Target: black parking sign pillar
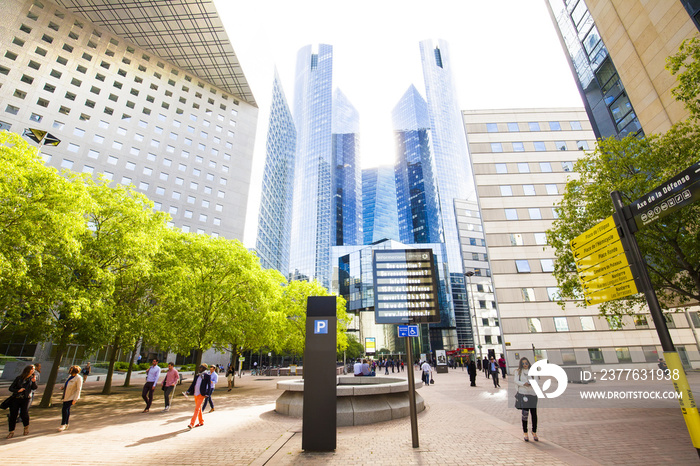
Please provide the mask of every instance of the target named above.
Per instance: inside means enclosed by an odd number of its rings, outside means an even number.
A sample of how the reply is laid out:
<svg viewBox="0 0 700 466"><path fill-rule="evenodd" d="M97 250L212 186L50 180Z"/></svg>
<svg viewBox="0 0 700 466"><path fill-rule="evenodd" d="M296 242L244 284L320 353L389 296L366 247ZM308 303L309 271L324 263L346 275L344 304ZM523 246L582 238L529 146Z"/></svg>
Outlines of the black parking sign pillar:
<svg viewBox="0 0 700 466"><path fill-rule="evenodd" d="M304 381L302 440L302 449L308 451L333 451L336 447L336 419L337 415L336 390L337 380L336 359L337 329L336 296L323 296L321 297L309 297L307 303L306 338L303 367Z"/></svg>

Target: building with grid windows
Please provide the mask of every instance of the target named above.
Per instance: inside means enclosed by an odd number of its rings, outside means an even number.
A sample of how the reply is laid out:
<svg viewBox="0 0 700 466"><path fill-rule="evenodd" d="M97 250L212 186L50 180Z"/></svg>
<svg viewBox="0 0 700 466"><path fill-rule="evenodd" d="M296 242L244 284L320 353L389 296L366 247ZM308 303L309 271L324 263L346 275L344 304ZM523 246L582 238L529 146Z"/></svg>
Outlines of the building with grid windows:
<svg viewBox="0 0 700 466"><path fill-rule="evenodd" d="M256 244L256 251L264 268L274 268L286 276L289 270L290 243L296 143L296 128L277 72L275 72L266 143L266 158L262 181L262 188Z"/></svg>
<svg viewBox="0 0 700 466"><path fill-rule="evenodd" d="M564 310L557 304L558 292L556 279L551 275L554 265L554 252L547 244L545 233L556 216L555 205L560 199L568 179L577 175L572 171L574 162L595 144L595 135L584 108L463 111L478 193L481 220L492 278L509 367L516 367L519 356L546 358L553 363L567 365L614 365L620 363L656 364L661 350L653 323L648 313L623 317L623 327L599 317L598 306L580 307L569 300ZM698 316L694 313L665 313L670 332L683 362L688 366L700 363L694 332L689 320ZM478 289L473 298L486 301L486 309L477 304L478 312L490 313L488 297L481 298ZM479 330L486 330L497 315L478 315L488 319L488 327L483 320ZM470 209L465 205L458 209L458 217L466 217L459 209ZM474 285L486 284L472 276Z"/></svg>
<svg viewBox="0 0 700 466"><path fill-rule="evenodd" d="M94 174L100 173L117 183L132 184L156 203L156 208L171 214L173 225L188 231L241 239L243 234L258 108L211 0L160 2L145 0L126 3L29 0L8 0L4 5L0 29L4 39L0 59L2 113L0 117L2 128L21 134L27 127L49 132L61 141L56 147L42 146L41 151L48 165Z"/></svg>
<svg viewBox="0 0 700 466"><path fill-rule="evenodd" d="M368 245L383 239L390 239L398 241L399 237L395 177L393 166L380 166L362 170L363 228L364 244Z"/></svg>
<svg viewBox="0 0 700 466"><path fill-rule="evenodd" d="M692 0L666 0L655 2L636 0L548 0L548 6L573 71L596 137L636 135L663 133L673 124L685 119L688 115L683 105L673 98L671 91L677 80L665 69L666 57L676 53L683 40L698 35L700 3Z"/></svg>

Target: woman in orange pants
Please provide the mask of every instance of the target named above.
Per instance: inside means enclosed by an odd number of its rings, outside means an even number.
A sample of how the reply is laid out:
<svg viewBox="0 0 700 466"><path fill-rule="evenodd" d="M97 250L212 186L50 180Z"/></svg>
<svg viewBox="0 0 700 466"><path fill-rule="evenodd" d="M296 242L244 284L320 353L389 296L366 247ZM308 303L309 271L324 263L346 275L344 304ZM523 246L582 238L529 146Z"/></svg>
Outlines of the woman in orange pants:
<svg viewBox="0 0 700 466"><path fill-rule="evenodd" d="M186 393L195 397L195 408L194 413L188 426L188 430L194 427L198 427L203 425L202 406L210 388L210 376L207 370L207 364L203 364L199 366L198 371L191 385Z"/></svg>

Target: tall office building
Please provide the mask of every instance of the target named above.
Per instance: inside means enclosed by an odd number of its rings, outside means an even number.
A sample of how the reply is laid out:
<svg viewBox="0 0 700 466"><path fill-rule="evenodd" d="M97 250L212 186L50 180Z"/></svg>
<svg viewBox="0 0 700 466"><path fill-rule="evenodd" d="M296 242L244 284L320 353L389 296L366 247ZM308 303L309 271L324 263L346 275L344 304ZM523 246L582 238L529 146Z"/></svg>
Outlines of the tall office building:
<svg viewBox="0 0 700 466"><path fill-rule="evenodd" d="M380 166L362 170L362 181L363 233L364 239L363 244L368 245L384 239L399 240L396 189L394 167L390 166Z"/></svg>
<svg viewBox="0 0 700 466"><path fill-rule="evenodd" d="M132 184L155 202L156 209L171 213L173 225L183 230L242 239L250 180L258 108L212 2L207 0L160 2L144 1L121 2L99 1L89 2L10 0L4 2L0 30L4 39L1 52L0 127L19 133L28 127L50 132L62 142L56 147L42 146L42 153L48 165L94 174L100 173L117 183Z"/></svg>
<svg viewBox="0 0 700 466"><path fill-rule="evenodd" d="M436 41L426 40L420 43L421 58L426 91L436 183L443 229L443 238L447 253L447 261L450 273L450 286L453 299L454 317L468 325L459 332L454 331L454 338L460 339L455 343L451 332L447 331L443 321L443 347L465 346L472 347L473 343L463 270L461 249L454 204L455 199L476 200L474 182L463 124L452 71L452 63L447 42L443 40ZM439 349L437 326L434 326L436 333L430 335L435 347ZM450 326L454 328L454 319Z"/></svg>
<svg viewBox="0 0 700 466"><path fill-rule="evenodd" d="M333 201L333 210L335 217L335 240L332 244L337 246L348 245L359 245L363 244L362 229L362 181L359 139L359 114L346 97L340 90L336 89L333 96L332 125L332 159L334 164Z"/></svg>
<svg viewBox="0 0 700 466"><path fill-rule="evenodd" d="M292 279L318 280L325 288L330 286L331 267L331 245L335 242L336 218L332 210L334 196L333 187L332 90L333 51L331 45L320 44L317 50L312 50L312 46L303 47L297 54L295 88L294 119L297 129L297 143L291 245L290 270Z"/></svg>
<svg viewBox="0 0 700 466"><path fill-rule="evenodd" d="M442 227L430 140L430 126L427 103L412 84L392 111L392 118L397 154L395 166L396 192L400 241L407 244L420 243L437 243L442 241Z"/></svg>
<svg viewBox="0 0 700 466"><path fill-rule="evenodd" d="M488 259L497 301L489 304L488 297L475 294L477 312L482 321L480 327L482 341L498 314L491 311L494 304L499 314L509 368L516 367L519 356L546 358L553 363L567 365L609 365L639 363L655 367L661 351L651 317L646 313L623 317L623 327L599 317L598 306L582 307L569 300L564 310L557 302L559 295L556 278L552 275L555 253L547 244L546 233L556 216L555 206L561 199L567 180L578 175L573 170L574 162L595 145L595 136L583 108L463 111L478 192L481 220L488 256L475 259ZM672 337L685 364L699 363L697 345L686 313L665 313ZM471 286L488 285L482 279L474 276Z"/></svg>
<svg viewBox="0 0 700 466"><path fill-rule="evenodd" d="M700 3L690 0L664 0L656 2L637 0L548 0L548 6L558 28L587 110L597 137L635 133L642 135L641 130L648 134L663 133L673 124L687 118L687 110L672 97L671 90L676 84L675 77L665 70L666 58L676 53L683 40L698 35Z"/></svg>
<svg viewBox="0 0 700 466"><path fill-rule="evenodd" d="M276 269L286 276L289 271L290 244L296 144L296 128L277 71L275 72L266 143L266 158L262 181L262 188L256 248L262 267Z"/></svg>

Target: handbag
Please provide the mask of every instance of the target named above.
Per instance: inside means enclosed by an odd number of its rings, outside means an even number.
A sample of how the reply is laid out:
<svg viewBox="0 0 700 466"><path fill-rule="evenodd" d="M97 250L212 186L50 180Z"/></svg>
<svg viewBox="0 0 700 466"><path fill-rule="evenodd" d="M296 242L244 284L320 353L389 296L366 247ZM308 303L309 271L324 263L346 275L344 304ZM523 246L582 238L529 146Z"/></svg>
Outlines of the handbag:
<svg viewBox="0 0 700 466"><path fill-rule="evenodd" d="M537 408L538 397L535 395L523 394L519 392L515 392L515 409L533 409Z"/></svg>
<svg viewBox="0 0 700 466"><path fill-rule="evenodd" d="M13 395L10 396L0 403L0 409L4 409L2 410L9 408Z"/></svg>
<svg viewBox="0 0 700 466"><path fill-rule="evenodd" d="M432 375L430 379L430 384L434 384L435 382L433 378L432 379Z"/></svg>

